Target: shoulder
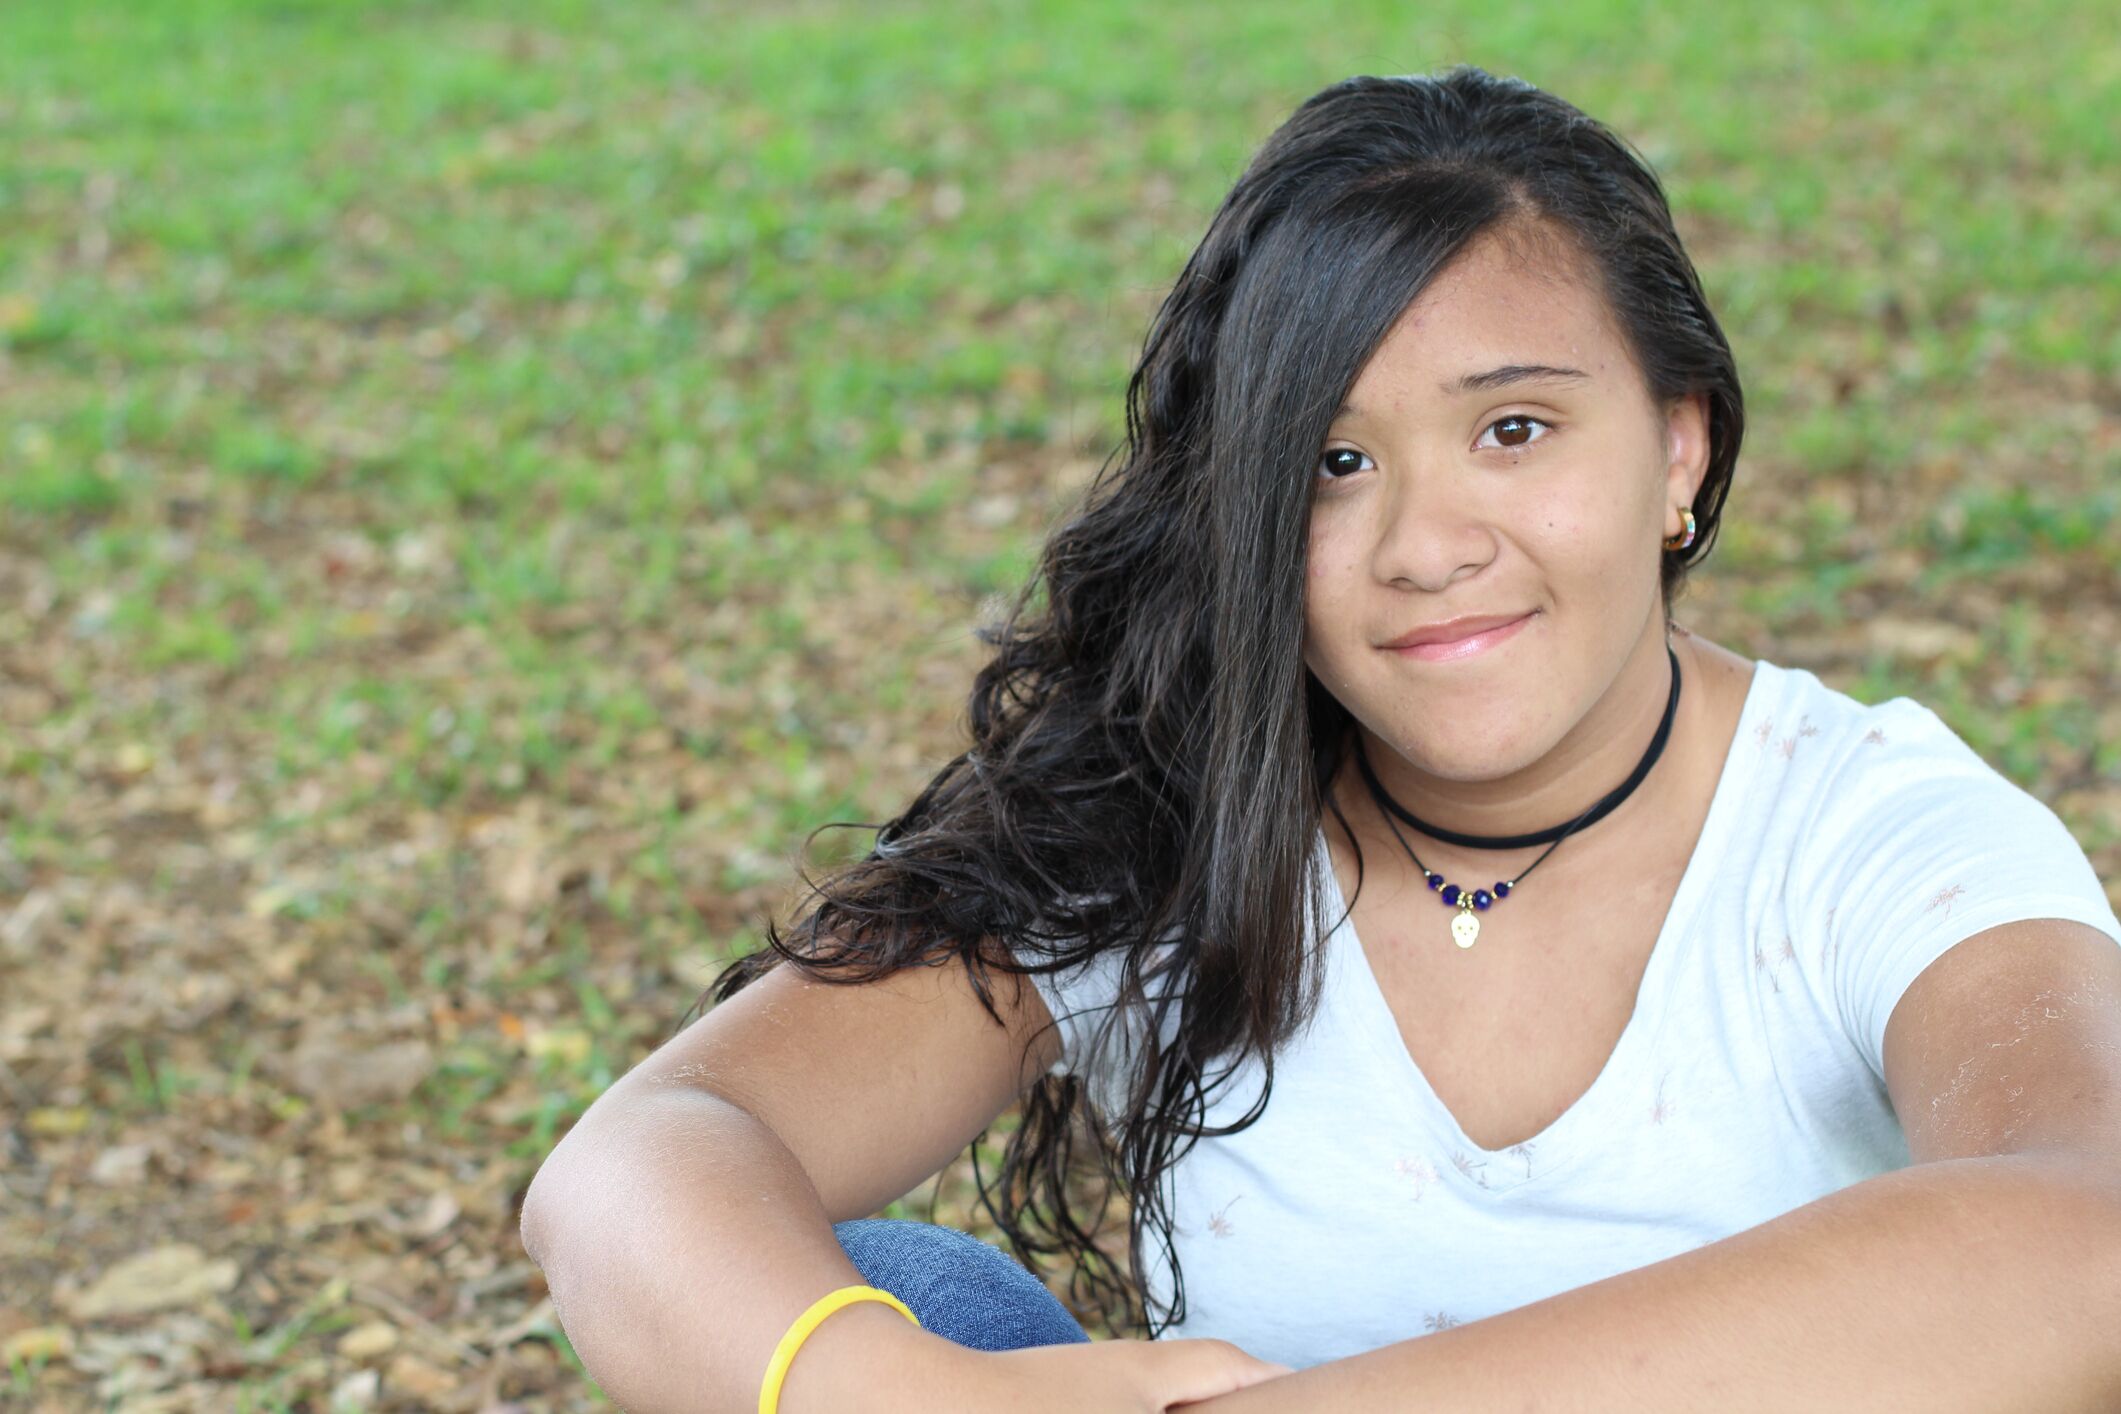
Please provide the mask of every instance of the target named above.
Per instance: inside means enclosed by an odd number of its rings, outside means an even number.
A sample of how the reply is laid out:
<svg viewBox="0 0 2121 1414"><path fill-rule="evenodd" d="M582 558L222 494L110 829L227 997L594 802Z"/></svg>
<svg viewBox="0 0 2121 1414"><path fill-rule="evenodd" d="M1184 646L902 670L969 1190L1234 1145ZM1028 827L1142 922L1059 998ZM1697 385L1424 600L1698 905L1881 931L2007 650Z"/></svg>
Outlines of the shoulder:
<svg viewBox="0 0 2121 1414"><path fill-rule="evenodd" d="M1791 670L1785 721L1775 727L1778 752L1789 752L1794 738L1803 743L1785 764L1794 768L1805 751L1813 753L1807 780L1791 779L1799 801L1782 823L1791 831L1787 886L1805 905L1837 910L1842 924L1908 910L1923 918L1939 909L1956 918L1979 900L2001 915L2023 906L2071 907L2051 916L2088 916L2104 928L2111 917L2101 885L2081 844L2052 806L1992 764L1931 708L1906 696L1867 705L1821 683L1809 672ZM1802 737L1806 725L1818 728L1815 737Z"/></svg>
<svg viewBox="0 0 2121 1414"><path fill-rule="evenodd" d="M2029 919L2059 919L2084 923L2121 942L2121 922L2086 852L2054 808L1991 764L1932 709L1906 696L1867 706L1826 689L1810 698L1831 725L1820 733L1834 745L1817 761L1818 777L1791 844L1783 897L1792 934L1809 940L1800 951L1819 960L1843 1026L1874 1073L1884 1078L1884 1031L1897 1003L1920 973L1959 942L2006 923Z"/></svg>
<svg viewBox="0 0 2121 1414"><path fill-rule="evenodd" d="M1741 742L1784 769L1793 784L1807 791L1819 815L1843 815L1877 808L1882 796L1947 780L2033 799L2025 791L1993 767L1932 709L1906 695L1868 704L1824 682L1809 669L1762 666L1776 675L1778 691L1768 693L1742 732Z"/></svg>
<svg viewBox="0 0 2121 1414"><path fill-rule="evenodd" d="M1731 751L1777 762L1800 762L1815 774L1824 757L1840 761L1854 745L1883 745L1892 723L1907 709L1927 710L1905 697L1873 706L1827 684L1809 669L1783 666L1767 659L1751 659L1675 626L1686 642L1689 671L1720 706L1717 714L1729 724Z"/></svg>
<svg viewBox="0 0 2121 1414"><path fill-rule="evenodd" d="M1750 715L1734 747L1758 754L1754 768L1767 776L1762 837L1776 842L1786 863L1785 893L1801 907L1841 907L1843 918L1919 892L1924 905L1941 889L1989 887L2018 892L2101 892L2085 852L2054 808L1992 764L1933 709L1906 695L1868 704L1826 684L1808 670L1788 668Z"/></svg>

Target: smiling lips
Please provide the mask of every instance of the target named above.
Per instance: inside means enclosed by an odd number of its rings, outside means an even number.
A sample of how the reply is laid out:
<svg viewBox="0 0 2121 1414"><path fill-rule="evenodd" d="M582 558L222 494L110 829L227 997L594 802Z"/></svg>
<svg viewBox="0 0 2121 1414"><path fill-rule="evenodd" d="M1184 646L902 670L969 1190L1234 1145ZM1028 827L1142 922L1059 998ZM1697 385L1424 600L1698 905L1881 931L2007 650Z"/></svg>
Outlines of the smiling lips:
<svg viewBox="0 0 2121 1414"><path fill-rule="evenodd" d="M1533 615L1529 612L1515 617L1498 615L1467 617L1419 629L1383 646L1390 652L1424 661L1449 661L1478 655L1513 636Z"/></svg>

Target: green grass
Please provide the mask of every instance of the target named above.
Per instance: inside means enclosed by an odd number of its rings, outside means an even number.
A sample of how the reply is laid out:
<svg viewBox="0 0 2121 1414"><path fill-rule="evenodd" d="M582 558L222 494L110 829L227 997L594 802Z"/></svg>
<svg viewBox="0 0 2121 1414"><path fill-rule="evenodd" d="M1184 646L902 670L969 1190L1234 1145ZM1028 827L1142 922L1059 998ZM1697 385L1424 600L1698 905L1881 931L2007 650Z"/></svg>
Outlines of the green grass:
<svg viewBox="0 0 2121 1414"><path fill-rule="evenodd" d="M0 704L0 910L71 879L118 908L63 903L74 971L0 978L0 990L47 1003L97 1079L40 1103L101 1106L90 1134L241 1132L273 1160L395 1162L408 1124L499 1208L588 1100L662 1038L718 957L757 945L759 916L787 896L801 835L826 819L885 819L957 745L977 615L1027 573L1046 525L1120 434L1120 389L1158 300L1249 152L1299 100L1336 77L1474 62L1549 86L1616 126L1656 163L1747 381L1747 446L1718 549L1681 603L1682 619L1744 653L1807 666L1865 700L1915 695L2029 789L2056 796L2106 878L2121 872L2116 663L2084 625L2112 624L2121 594L2121 454L2111 396L2121 365L2121 208L2112 199L2121 73L2100 7L2052 0L1674 10L1633 4L908 5L85 0L0 10L0 565L0 662L23 687ZM259 1062L321 1009L434 1040L438 1065L408 1104L350 1118L344 1135ZM280 1340L271 1366L231 1377L249 1407L307 1407L343 1373L285 1270L274 1301L245 1294L229 1310ZM247 1007L167 1039L114 1001L146 938L185 970L240 974ZM1958 623L1971 647L1923 656L1869 636L1882 615ZM211 1222L159 1190L133 1220L214 1239ZM520 1379L591 1401L565 1343ZM120 828L151 807L198 822L181 841ZM44 1292L53 1259L8 1287ZM59 1374L16 1364L17 1392ZM828 834L814 864L859 843Z"/></svg>

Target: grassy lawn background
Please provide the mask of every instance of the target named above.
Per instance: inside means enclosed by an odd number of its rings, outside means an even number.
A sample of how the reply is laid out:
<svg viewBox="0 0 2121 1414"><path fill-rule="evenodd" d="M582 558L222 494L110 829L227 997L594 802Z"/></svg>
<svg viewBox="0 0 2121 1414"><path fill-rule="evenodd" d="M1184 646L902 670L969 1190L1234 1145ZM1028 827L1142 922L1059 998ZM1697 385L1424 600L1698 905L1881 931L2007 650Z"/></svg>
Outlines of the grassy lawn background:
<svg viewBox="0 0 2121 1414"><path fill-rule="evenodd" d="M0 1400L53 1408L591 1407L594 1403L514 1236L514 1208L541 1155L595 1094L665 1037L723 957L758 945L757 917L791 903L802 834L825 821L885 819L959 746L978 623L1121 433L1120 388L1158 300L1253 147L1305 96L1339 76L1474 62L1548 86L1621 130L1657 165L1747 381L1749 433L1718 546L1677 609L1689 627L1869 700L1914 695L2062 816L2121 895L2121 211L2112 198L2121 56L2094 3L1798 5L1751 14L1620 4L1137 5L398 3L77 2L0 8L0 1249ZM889 1212L975 1229L964 1160ZM813 865L867 848L866 830L825 835Z"/></svg>

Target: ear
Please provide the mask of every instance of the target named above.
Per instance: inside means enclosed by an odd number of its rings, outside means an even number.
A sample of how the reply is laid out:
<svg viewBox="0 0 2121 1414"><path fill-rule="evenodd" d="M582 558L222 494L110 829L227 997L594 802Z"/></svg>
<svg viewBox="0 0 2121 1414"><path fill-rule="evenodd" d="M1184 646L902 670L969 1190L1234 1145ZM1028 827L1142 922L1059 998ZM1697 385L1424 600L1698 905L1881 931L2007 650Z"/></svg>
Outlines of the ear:
<svg viewBox="0 0 2121 1414"><path fill-rule="evenodd" d="M1693 506L1706 474L1710 454L1707 393L1697 390L1673 401L1667 408L1665 422L1667 508L1665 516L1667 538L1679 535L1685 527L1677 508Z"/></svg>

